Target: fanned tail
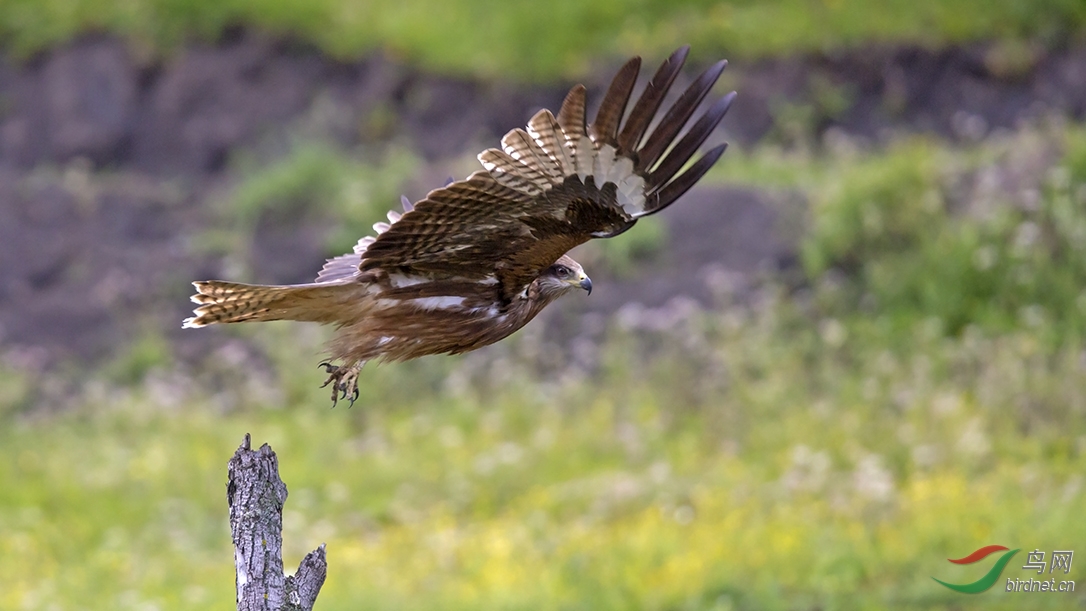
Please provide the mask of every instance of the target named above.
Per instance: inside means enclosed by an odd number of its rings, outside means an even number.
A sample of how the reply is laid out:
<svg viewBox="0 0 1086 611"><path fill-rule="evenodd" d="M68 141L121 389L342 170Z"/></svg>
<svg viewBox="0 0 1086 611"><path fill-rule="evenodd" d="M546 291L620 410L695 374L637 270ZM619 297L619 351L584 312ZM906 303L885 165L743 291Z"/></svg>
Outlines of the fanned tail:
<svg viewBox="0 0 1086 611"><path fill-rule="evenodd" d="M190 299L199 306L194 311L194 316L183 320L183 328L197 328L212 324L258 321L291 320L328 323L341 320L344 312L343 305L355 292L346 283L331 283L279 286L257 285L220 281L198 281L193 283L197 291Z"/></svg>

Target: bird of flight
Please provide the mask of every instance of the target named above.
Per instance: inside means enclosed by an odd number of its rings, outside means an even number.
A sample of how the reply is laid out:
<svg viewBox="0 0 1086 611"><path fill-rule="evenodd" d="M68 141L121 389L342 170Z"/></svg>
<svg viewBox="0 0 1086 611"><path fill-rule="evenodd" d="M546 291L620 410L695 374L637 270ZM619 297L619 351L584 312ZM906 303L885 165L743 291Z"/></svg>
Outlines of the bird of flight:
<svg viewBox="0 0 1086 611"><path fill-rule="evenodd" d="M328 260L313 283L281 286L253 285L214 280L195 282L194 315L183 322L184 328L249 321L295 320L335 325L337 329L327 346L330 359L321 364L329 375L323 386L332 385L332 398L358 398L357 376L369 360L401 361L434 354L459 354L492 344L516 332L559 296L579 288L591 292L592 281L566 252L590 239L614 237L630 228L638 218L659 212L674 202L703 176L725 151L726 143L711 149L689 167L687 163L725 115L735 96L735 91L719 99L679 136L728 63L722 60L698 76L656 122L658 112L690 49L684 46L673 53L654 74L627 115L625 111L640 70L640 57L629 60L614 77L591 124L586 122L586 87L577 84L567 95L557 115L543 109L533 116L525 129L513 129L501 139L501 149L488 149L478 156L485 170L432 191L419 202L403 201L403 212L389 211L388 222L373 225L377 235L362 238L351 253Z"/></svg>

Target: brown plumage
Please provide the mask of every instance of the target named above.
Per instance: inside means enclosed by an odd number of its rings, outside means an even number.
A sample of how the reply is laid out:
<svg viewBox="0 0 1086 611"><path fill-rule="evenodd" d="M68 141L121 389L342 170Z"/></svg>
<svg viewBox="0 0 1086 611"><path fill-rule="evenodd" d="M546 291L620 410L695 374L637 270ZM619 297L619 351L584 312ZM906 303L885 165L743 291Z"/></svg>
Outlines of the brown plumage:
<svg viewBox="0 0 1086 611"><path fill-rule="evenodd" d="M727 64L719 61L696 79L650 131L662 102L686 59L688 46L675 51L656 72L622 122L641 65L635 56L621 68L605 94L593 123L585 124L585 87L578 85L570 91L556 117L544 109L532 117L525 129L514 129L502 138L502 148L486 150L478 156L485 170L431 192L415 205L404 199L404 213L388 212L388 222L374 225L377 235L361 239L352 252L329 260L311 285L265 286L216 281L195 282L197 307L185 327L249 321L294 320L336 325L338 329L328 346L331 359L343 365L325 364L336 402L337 392L354 400L358 373L369 359L400 361L432 354L458 354L497 342L522 327L559 296L577 288L591 290L591 283L579 264L564 253L589 239L615 236L630 228L638 218L664 210L702 177L724 152L726 145L717 146L680 172L724 116L736 93L721 97L675 142Z"/></svg>

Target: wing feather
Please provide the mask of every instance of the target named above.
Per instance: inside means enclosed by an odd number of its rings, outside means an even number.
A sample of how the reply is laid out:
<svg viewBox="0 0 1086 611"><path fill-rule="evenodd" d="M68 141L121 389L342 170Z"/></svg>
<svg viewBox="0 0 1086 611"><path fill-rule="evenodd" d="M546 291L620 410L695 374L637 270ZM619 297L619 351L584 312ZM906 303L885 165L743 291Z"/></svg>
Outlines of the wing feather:
<svg viewBox="0 0 1086 611"><path fill-rule="evenodd" d="M566 175L576 172L569 149L566 145L566 139L559 124L549 110L544 109L538 112L528 123L527 132L533 138L540 149L554 161L562 175Z"/></svg>
<svg viewBox="0 0 1086 611"><path fill-rule="evenodd" d="M632 110L618 138L619 150L625 154L629 154L636 150L665 96L684 64L690 48L686 45L676 50L660 67L648 84Z"/></svg>
<svg viewBox="0 0 1086 611"><path fill-rule="evenodd" d="M652 167L677 135L717 80L727 65L727 60L721 60L697 78L666 113L660 123L651 134L638 154L638 170L643 171Z"/></svg>
<svg viewBox="0 0 1086 611"><path fill-rule="evenodd" d="M641 57L635 57L627 61L618 72L609 87L597 112L596 117L589 129L589 134L597 148L606 145L617 146L617 131L639 72L641 63Z"/></svg>
<svg viewBox="0 0 1086 611"><path fill-rule="evenodd" d="M587 135L585 114L586 100L586 88L582 85L576 85L570 91L565 98L557 116L557 121L564 133L569 137L575 137L579 139L583 136Z"/></svg>
<svg viewBox="0 0 1086 611"><path fill-rule="evenodd" d="M360 275L360 265L362 258L368 247L376 241L376 236L365 236L358 241L353 248L353 252L328 259L318 274L315 283L326 283L355 278ZM377 234L381 234L401 219L403 213L393 210L387 212L388 223L376 223L373 228ZM414 208L407 196L401 196L401 202L404 213L409 212Z"/></svg>
<svg viewBox="0 0 1086 611"><path fill-rule="evenodd" d="M361 257L356 254L345 254L327 260L315 280L316 283L329 283L351 278L357 275L359 264Z"/></svg>
<svg viewBox="0 0 1086 611"><path fill-rule="evenodd" d="M670 55L642 91L624 124L623 117L639 73L640 57L628 61L614 78L591 125L586 125L586 89L580 84L571 89L556 116L545 110L536 113L524 129L513 129L501 140L502 148L488 149L478 156L485 170L437 189L415 204L404 202L404 214L389 214L389 222L375 225L378 235L356 249L356 254L331 259L319 279L335 276L348 257L360 257L359 273L378 269L412 278L452 279L497 285L505 299L512 299L559 257L590 238L614 236L629 228L639 218L666 208L701 178L723 153L724 145L712 149L683 171L684 166L716 128L734 98L734 92L714 103L676 143L678 137L727 64L719 61L698 77L666 112L650 135L646 135L689 52L685 46Z"/></svg>
<svg viewBox="0 0 1086 611"><path fill-rule="evenodd" d="M677 173L696 152L720 122L735 98L734 92L718 100L694 125L649 175L647 179L648 188L653 191L660 189Z"/></svg>
<svg viewBox="0 0 1086 611"><path fill-rule="evenodd" d="M509 132L502 140L502 146L504 151L531 171L541 174L545 177L543 187L548 188L557 180L561 180L563 176L560 168L553 158L540 146L534 140L525 130L516 129Z"/></svg>
<svg viewBox="0 0 1086 611"><path fill-rule="evenodd" d="M708 152L685 172L673 181L662 188L657 195L657 209L661 209L671 204L697 182L712 166L726 150L727 144L721 144Z"/></svg>
<svg viewBox="0 0 1086 611"><path fill-rule="evenodd" d="M515 190L534 196L540 194L550 186L549 178L540 170L522 162L504 150L496 149L489 149L479 155L480 162L496 181Z"/></svg>

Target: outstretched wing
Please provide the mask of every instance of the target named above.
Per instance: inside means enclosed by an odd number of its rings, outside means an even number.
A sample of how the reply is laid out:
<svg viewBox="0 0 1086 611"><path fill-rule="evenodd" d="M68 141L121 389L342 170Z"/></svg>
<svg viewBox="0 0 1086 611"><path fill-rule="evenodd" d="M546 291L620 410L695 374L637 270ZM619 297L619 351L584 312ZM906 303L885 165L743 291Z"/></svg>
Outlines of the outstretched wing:
<svg viewBox="0 0 1086 611"><path fill-rule="evenodd" d="M734 92L716 101L676 143L680 133L727 64L719 61L696 79L648 133L663 100L686 59L688 46L675 51L654 75L624 121L623 117L640 68L640 58L634 57L621 68L608 89L592 124L585 124L585 87L578 85L569 92L557 116L544 109L531 118L526 130L515 129L502 138L502 148L486 150L478 156L486 170L432 192L392 223L375 226L379 234L371 244L359 244L360 272L379 269L406 278L454 278L496 284L506 300L517 294L565 252L592 238L614 236L628 229L639 218L665 209L702 177L724 151L726 144L712 149L688 168L682 169L720 121L734 98Z"/></svg>

